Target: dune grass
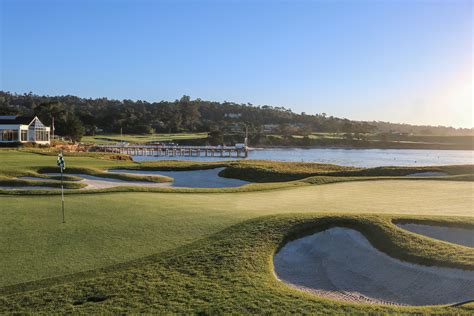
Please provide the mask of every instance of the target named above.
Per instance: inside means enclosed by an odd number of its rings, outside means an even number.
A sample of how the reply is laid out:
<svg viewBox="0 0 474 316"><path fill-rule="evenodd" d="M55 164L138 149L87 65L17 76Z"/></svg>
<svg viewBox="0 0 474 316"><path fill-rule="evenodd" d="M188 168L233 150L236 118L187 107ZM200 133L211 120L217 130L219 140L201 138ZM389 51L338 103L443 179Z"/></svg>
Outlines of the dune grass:
<svg viewBox="0 0 474 316"><path fill-rule="evenodd" d="M256 161L248 160L229 163L226 169L219 174L224 177L236 178L247 181L258 182L293 181L315 176L354 177L396 176L406 176L414 173L427 172L441 172L450 175L457 175L474 174L474 165L433 166L421 167L393 167L361 168L339 166L330 164L306 163L285 162L263 161Z"/></svg>
<svg viewBox="0 0 474 316"><path fill-rule="evenodd" d="M328 300L290 288L274 277L272 259L276 250L288 240L309 233L335 226L349 226L360 231L379 249L395 257L416 253L415 261L437 264L447 262L454 266L474 269L474 250L450 245L403 232L391 223L392 218L388 216L366 216L293 214L258 218L234 225L199 241L174 249L160 255L154 255L123 265L92 272L82 280L56 279L58 285L42 288L41 282L29 285L36 291L11 293L0 296L0 312L87 313L126 313L130 312L218 314L224 313L253 314L273 314L360 313L468 313L472 311L470 306L456 308L444 306L422 307L405 307L357 304ZM461 221L466 220L457 218L452 220ZM385 242L379 243L380 238Z"/></svg>

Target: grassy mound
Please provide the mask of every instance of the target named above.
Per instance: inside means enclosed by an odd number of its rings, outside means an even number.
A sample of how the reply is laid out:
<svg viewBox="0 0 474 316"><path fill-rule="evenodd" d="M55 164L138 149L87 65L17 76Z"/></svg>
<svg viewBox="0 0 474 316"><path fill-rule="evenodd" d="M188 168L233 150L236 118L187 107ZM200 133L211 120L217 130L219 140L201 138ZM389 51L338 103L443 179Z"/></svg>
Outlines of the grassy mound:
<svg viewBox="0 0 474 316"><path fill-rule="evenodd" d="M127 181L139 181L159 183L166 182L171 182L173 179L169 177L165 176L158 175L154 176L126 174L127 173L109 173L98 169L88 168L69 167L64 170L65 174L84 174L93 176L97 177L115 179ZM57 168L49 167L36 169L40 173L57 173Z"/></svg>
<svg viewBox="0 0 474 316"><path fill-rule="evenodd" d="M272 182L300 180L305 178L319 176L346 177L376 177L383 176L387 177L402 176L406 176L414 173L427 172L442 172L451 175L474 175L474 165L433 166L423 167L391 167L361 168L347 167L328 164L263 161L245 161L243 162L235 162L228 164L226 169L219 174L221 176L255 182Z"/></svg>
<svg viewBox="0 0 474 316"><path fill-rule="evenodd" d="M235 225L207 238L160 255L155 255L122 265L95 271L83 276L87 279L41 288L47 284L39 282L29 286L38 290L24 292L24 288L16 288L18 292L0 296L0 312L87 313L121 313L134 312L157 313L192 313L207 314L236 313L240 314L257 313L291 314L296 313L312 314L325 313L470 313L470 307L401 307L344 303L325 299L293 289L280 282L274 277L272 259L278 248L290 239L334 226L347 226L359 230L380 250L399 258L409 258L416 262L474 269L474 250L449 245L403 232L391 223L392 217L368 216L347 216L288 215L259 218ZM56 279L57 284L63 283L65 279ZM463 221L466 219L457 218L452 221ZM385 242L378 242L380 238Z"/></svg>
<svg viewBox="0 0 474 316"><path fill-rule="evenodd" d="M55 188L61 188L61 182L57 181L48 181L46 177L44 181L40 180L35 180L19 179L11 178L0 176L0 186L13 187L26 187L37 186ZM69 189L80 189L86 187L86 185L81 183L66 181L63 182L64 188ZM27 193L25 192L22 193L23 190L17 190L21 194ZM61 194L56 191L50 191L56 194ZM36 191L34 190L24 190L28 192ZM8 192L10 190L0 190L0 191L4 191ZM46 188L45 191L49 191Z"/></svg>

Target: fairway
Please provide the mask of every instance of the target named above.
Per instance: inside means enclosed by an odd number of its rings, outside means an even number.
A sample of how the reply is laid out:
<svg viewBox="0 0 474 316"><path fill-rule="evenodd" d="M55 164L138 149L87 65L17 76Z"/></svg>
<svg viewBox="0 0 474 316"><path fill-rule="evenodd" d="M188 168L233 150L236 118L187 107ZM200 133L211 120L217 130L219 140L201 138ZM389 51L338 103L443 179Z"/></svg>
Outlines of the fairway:
<svg viewBox="0 0 474 316"><path fill-rule="evenodd" d="M138 143L157 142L165 142L183 140L187 140L204 139L208 137L208 133L154 133L149 135L125 134L122 135L118 134L107 134L92 136L87 136L83 137L82 141L87 143L104 144L112 144L123 141L128 142Z"/></svg>
<svg viewBox="0 0 474 316"><path fill-rule="evenodd" d="M382 180L378 181L341 183L262 192L217 194L211 193L189 194L167 193L129 193L76 195L66 196L66 225L61 224L59 196L0 196L0 209L2 220L0 227L0 237L2 244L0 287L8 285L98 268L165 251L206 237L239 222L264 215L307 212L322 213L351 213L474 216L474 188L472 182L432 181Z"/></svg>

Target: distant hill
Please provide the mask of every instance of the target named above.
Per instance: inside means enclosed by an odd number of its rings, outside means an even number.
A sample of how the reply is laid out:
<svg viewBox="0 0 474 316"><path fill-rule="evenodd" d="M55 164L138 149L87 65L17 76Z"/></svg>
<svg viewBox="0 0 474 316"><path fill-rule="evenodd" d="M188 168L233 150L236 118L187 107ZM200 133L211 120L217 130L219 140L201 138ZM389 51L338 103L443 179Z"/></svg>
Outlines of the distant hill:
<svg viewBox="0 0 474 316"><path fill-rule="evenodd" d="M397 123L384 122L380 121L372 121L366 123L376 127L376 130L381 133L390 133L394 132L398 133L420 135L452 136L474 136L474 128L457 128L442 126L416 125L405 124Z"/></svg>
<svg viewBox="0 0 474 316"><path fill-rule="evenodd" d="M184 96L178 100L153 102L101 98L91 99L68 95L64 96L41 96L30 93L24 94L16 94L0 90L0 115L37 115L45 123L49 125L54 116L57 133L67 135L68 131L67 126L76 125L82 125L84 133L91 135L99 132L117 133L122 129L124 133L148 134L155 132L194 132L227 131L241 132L246 125L250 133L273 133L283 135L308 135L312 133L393 133L450 136L474 135L474 129L458 129L440 126L421 126L383 122L363 122L319 114L312 115L303 113L298 114L287 108L264 105L258 106L228 102L219 102L196 99L192 100L189 96ZM76 126L75 131L80 130L80 126Z"/></svg>

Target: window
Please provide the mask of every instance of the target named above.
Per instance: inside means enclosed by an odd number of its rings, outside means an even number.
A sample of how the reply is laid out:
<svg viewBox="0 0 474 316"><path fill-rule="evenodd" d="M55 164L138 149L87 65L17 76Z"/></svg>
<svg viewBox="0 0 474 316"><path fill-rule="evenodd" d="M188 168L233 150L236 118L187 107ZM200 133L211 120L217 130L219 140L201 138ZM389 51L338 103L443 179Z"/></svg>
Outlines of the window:
<svg viewBox="0 0 474 316"><path fill-rule="evenodd" d="M21 141L27 141L28 131L26 130L21 130Z"/></svg>
<svg viewBox="0 0 474 316"><path fill-rule="evenodd" d="M18 141L18 130L0 130L0 141L4 141L4 142L8 141L11 142Z"/></svg>
<svg viewBox="0 0 474 316"><path fill-rule="evenodd" d="M35 141L48 141L49 139L49 132L47 132L44 128L40 128L35 130Z"/></svg>

